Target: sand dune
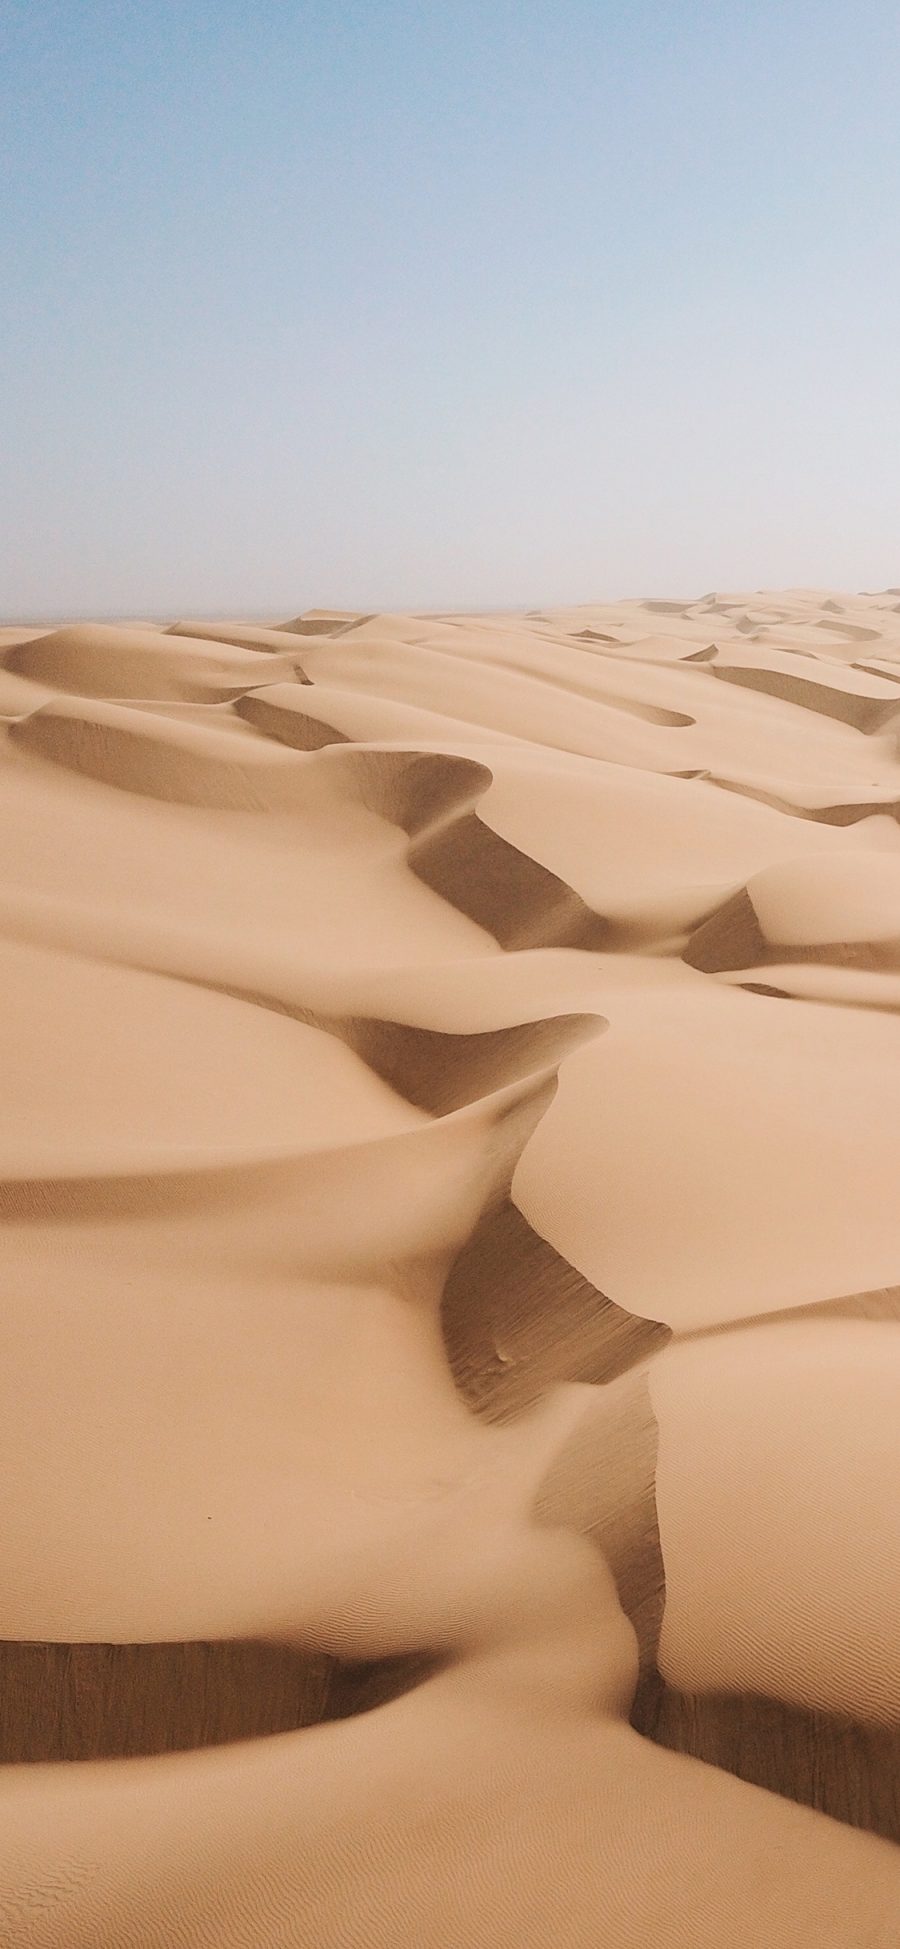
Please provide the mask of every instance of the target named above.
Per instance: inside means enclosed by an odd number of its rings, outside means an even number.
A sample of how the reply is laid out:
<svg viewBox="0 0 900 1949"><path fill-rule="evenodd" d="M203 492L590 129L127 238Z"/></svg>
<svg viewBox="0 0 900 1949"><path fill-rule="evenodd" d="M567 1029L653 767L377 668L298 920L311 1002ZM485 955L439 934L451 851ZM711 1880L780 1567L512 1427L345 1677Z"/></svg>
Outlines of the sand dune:
<svg viewBox="0 0 900 1949"><path fill-rule="evenodd" d="M0 1931L14 1949L539 1948L885 1948L900 1943L900 1434L900 1230L895 1183L900 1134L900 613L897 594L792 589L465 617L311 611L293 618L8 628L0 633L4 1125L0 1149L6 1287L0 1353Z"/></svg>
<svg viewBox="0 0 900 1949"><path fill-rule="evenodd" d="M7 668L51 689L83 695L161 700L169 698L212 702L238 694L254 682L292 674L287 654L261 664L219 643L198 639L169 639L157 631L98 625L75 625L59 629L15 648L7 654Z"/></svg>

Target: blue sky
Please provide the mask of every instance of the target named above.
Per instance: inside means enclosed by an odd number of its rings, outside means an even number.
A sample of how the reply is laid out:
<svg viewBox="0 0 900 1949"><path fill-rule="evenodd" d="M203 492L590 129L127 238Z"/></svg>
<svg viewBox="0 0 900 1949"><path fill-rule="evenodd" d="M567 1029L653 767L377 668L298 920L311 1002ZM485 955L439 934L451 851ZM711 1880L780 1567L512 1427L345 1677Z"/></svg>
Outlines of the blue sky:
<svg viewBox="0 0 900 1949"><path fill-rule="evenodd" d="M492 607L808 583L854 588L900 582L900 21L895 4L562 0L353 0L353 4L171 0L6 0L0 30L3 94L0 320L0 612L5 615L292 611L303 606Z"/></svg>

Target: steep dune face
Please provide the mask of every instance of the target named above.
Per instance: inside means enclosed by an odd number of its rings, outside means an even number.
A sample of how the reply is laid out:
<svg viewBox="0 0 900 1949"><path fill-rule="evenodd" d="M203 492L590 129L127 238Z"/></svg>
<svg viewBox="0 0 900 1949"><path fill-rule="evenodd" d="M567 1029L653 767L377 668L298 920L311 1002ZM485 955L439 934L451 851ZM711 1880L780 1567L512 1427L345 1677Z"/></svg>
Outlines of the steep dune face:
<svg viewBox="0 0 900 1949"><path fill-rule="evenodd" d="M0 1147L5 1292L0 1339L0 1925L13 1949L329 1949L709 1946L887 1949L900 1942L900 1442L900 1090L900 615L895 594L788 591L481 617L309 614L293 618L0 632L4 1127Z"/></svg>

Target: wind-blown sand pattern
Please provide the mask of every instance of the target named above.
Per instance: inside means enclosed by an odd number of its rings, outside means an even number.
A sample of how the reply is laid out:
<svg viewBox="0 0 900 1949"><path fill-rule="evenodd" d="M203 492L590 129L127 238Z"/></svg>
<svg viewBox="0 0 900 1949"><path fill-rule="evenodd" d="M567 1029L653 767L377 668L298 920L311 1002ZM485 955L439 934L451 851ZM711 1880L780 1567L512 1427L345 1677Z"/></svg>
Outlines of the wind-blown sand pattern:
<svg viewBox="0 0 900 1949"><path fill-rule="evenodd" d="M474 618L311 613L288 621L13 629L1 632L4 1300L0 1368L0 1934L16 1949L546 1949L889 1947L900 1943L900 1201L900 596L791 591Z"/></svg>

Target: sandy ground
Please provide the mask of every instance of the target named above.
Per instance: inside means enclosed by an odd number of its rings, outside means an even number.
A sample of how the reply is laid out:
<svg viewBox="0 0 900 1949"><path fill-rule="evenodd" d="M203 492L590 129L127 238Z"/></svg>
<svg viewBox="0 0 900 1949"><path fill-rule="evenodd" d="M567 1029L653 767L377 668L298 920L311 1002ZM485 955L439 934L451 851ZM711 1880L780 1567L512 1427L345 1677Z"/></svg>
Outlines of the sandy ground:
<svg viewBox="0 0 900 1949"><path fill-rule="evenodd" d="M81 625L0 630L4 1302L0 1330L0 1933L21 1949L644 1949L828 1949L900 1945L900 824L900 597L805 590L478 617L311 614L280 624Z"/></svg>

